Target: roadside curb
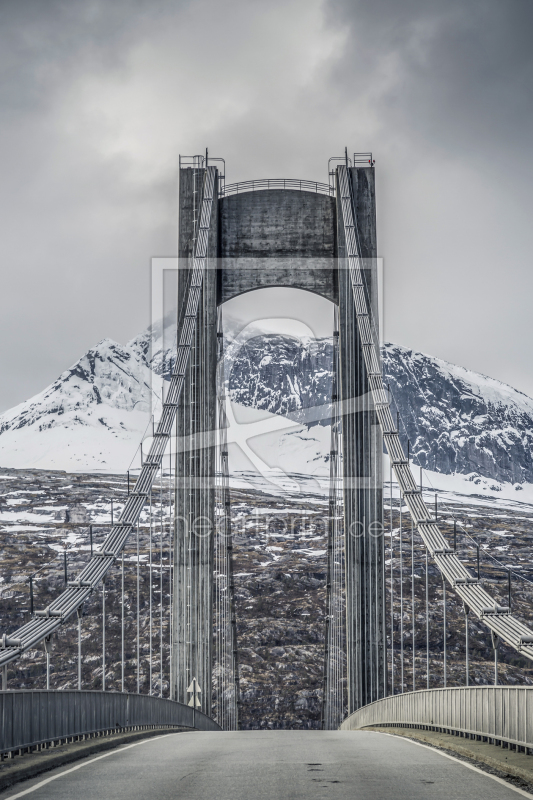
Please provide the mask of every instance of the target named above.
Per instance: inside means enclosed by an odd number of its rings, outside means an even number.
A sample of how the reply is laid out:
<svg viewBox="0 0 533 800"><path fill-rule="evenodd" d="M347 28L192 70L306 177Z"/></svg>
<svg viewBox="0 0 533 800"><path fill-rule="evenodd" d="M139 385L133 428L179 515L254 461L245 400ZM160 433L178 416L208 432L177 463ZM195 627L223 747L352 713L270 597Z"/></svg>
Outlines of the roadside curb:
<svg viewBox="0 0 533 800"><path fill-rule="evenodd" d="M365 727L359 730L371 731L399 736L416 740L437 748L441 748L474 761L482 763L505 775L521 779L529 785L533 787L533 757L525 754L506 749L502 751L501 757L496 757L493 751L498 752L498 748L494 745L482 742L476 742L437 732L420 730L413 728L403 728L371 726ZM462 742L469 742L468 746Z"/></svg>
<svg viewBox="0 0 533 800"><path fill-rule="evenodd" d="M53 752L49 750L33 753L18 757L18 761L5 761L0 764L0 791L7 789L14 784L34 777L40 774L95 754L146 738L167 734L191 731L195 729L181 727L171 728L167 727L126 733L113 734L100 738L71 743L55 748Z"/></svg>

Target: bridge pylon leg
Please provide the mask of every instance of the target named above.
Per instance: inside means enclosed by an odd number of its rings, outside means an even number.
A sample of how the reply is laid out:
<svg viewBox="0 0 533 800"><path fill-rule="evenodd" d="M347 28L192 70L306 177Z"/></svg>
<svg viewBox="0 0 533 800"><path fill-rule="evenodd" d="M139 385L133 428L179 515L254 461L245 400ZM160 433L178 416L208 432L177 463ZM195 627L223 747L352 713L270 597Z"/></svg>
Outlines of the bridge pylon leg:
<svg viewBox="0 0 533 800"><path fill-rule="evenodd" d="M344 224L341 193L337 190L339 318L340 338L340 381L342 412L343 472L346 597L348 713L384 696L386 692L386 655L384 613L385 609L382 457L383 447L382 437L372 402L354 304L351 277L347 263ZM378 295L376 257L376 227L374 169L370 167L357 167L348 169L358 236L363 259L365 282L373 318L370 323L378 325Z"/></svg>
<svg viewBox="0 0 533 800"><path fill-rule="evenodd" d="M203 279L197 323L177 415L177 439L176 466L177 476L174 554L173 679L172 696L180 702L188 703L187 689L193 678L197 679L200 689L201 712L211 715L211 701L213 574L213 549L215 525L215 467L217 321L216 280L217 215L213 214L209 238L209 263ZM202 200L204 169L200 168L180 169L178 305L178 322L184 315L185 286L192 280L194 244Z"/></svg>

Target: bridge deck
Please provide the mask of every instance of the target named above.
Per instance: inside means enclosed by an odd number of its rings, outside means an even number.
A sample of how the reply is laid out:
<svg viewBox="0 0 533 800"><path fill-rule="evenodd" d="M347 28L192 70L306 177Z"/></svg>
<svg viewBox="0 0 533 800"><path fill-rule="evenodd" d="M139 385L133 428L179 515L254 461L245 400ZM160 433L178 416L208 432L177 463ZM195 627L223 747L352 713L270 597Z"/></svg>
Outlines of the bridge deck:
<svg viewBox="0 0 533 800"><path fill-rule="evenodd" d="M253 732L201 733L173 734L133 744L15 787L0 796L16 798L25 796L39 800L71 800L76 797L92 800L104 798L119 800L185 798L189 800L264 800L310 800L327 797L342 800L426 800L430 797L436 800L464 797L474 800L514 800L520 791L436 751L405 740L371 732L341 732L260 731Z"/></svg>

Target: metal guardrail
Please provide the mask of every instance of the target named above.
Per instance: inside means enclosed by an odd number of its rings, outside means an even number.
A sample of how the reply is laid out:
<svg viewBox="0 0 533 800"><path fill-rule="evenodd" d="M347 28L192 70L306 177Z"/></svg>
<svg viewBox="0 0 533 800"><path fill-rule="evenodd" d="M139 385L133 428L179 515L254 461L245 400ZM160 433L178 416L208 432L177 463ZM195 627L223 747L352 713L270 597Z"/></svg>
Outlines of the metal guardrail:
<svg viewBox="0 0 533 800"><path fill-rule="evenodd" d="M206 731L217 731L222 730L214 720L193 708L171 700L145 695L91 691L71 691L22 690L0 692L0 716L2 723L0 733L0 755L4 755L50 744L73 738L140 728L173 727L188 727Z"/></svg>
<svg viewBox="0 0 533 800"><path fill-rule="evenodd" d="M353 162L354 166L361 165L373 167L375 163L372 152L365 153L353 153Z"/></svg>
<svg viewBox="0 0 533 800"><path fill-rule="evenodd" d="M461 735L471 738L487 740L494 744L505 744L533 751L533 687L482 687L447 688L423 690L386 697L359 709L348 717L340 726L340 730L354 730L370 726L403 727L420 728Z"/></svg>
<svg viewBox="0 0 533 800"><path fill-rule="evenodd" d="M331 196L335 196L335 189L327 184L313 181L296 179L255 179L226 185L225 187L221 188L220 196L225 196L247 192L249 192L272 189L286 189L324 194Z"/></svg>

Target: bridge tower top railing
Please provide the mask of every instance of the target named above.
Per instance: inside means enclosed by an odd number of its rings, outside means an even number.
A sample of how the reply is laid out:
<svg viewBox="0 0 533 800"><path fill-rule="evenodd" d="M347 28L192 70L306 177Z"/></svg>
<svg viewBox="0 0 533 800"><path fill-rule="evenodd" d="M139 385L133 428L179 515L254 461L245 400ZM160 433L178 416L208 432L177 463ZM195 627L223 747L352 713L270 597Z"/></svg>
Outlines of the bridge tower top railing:
<svg viewBox="0 0 533 800"><path fill-rule="evenodd" d="M334 187L324 183L302 179L282 178L266 178L262 179L255 179L233 183L221 188L219 195L221 197L240 193L274 189L281 189L302 191L333 196L335 195Z"/></svg>
<svg viewBox="0 0 533 800"><path fill-rule="evenodd" d="M207 149L205 155L179 156L179 163L180 169L202 169L217 162L223 165L223 169L219 169L219 197L223 197L246 192L252 192L273 189L283 189L310 192L335 197L336 191L335 171L334 167L336 163L348 164L348 166L374 166L375 161L371 152L353 153L353 159L347 156L333 157L328 160L328 183L304 179L286 178L262 178L236 182L225 185L225 159L209 156Z"/></svg>

